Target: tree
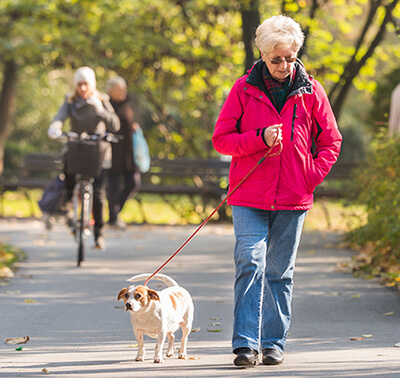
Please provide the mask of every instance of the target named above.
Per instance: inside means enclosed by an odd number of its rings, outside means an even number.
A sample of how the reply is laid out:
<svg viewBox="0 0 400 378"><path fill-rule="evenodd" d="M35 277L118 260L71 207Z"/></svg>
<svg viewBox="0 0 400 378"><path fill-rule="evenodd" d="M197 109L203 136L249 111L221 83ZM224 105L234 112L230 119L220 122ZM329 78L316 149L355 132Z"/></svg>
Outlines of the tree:
<svg viewBox="0 0 400 378"><path fill-rule="evenodd" d="M354 52L345 66L339 80L335 84L331 89L328 96L332 102L334 111L337 117L340 115L345 99L354 80L361 70L366 64L368 60L372 57L376 50L383 40L389 23L395 24L393 16L394 11L398 3L398 0L393 0L386 3L382 0L369 0L369 11L359 35L355 43ZM373 35L368 38L369 33ZM374 19L378 20L374 23Z"/></svg>
<svg viewBox="0 0 400 378"><path fill-rule="evenodd" d="M3 0L0 7L0 63L3 70L3 87L0 99L0 133L3 144L11 125L17 130L27 130L35 126L40 129L44 138L49 119L61 102L67 83L66 77L72 77L73 70L82 65L92 66L96 70L99 88L104 88L104 82L111 74L116 73L126 78L130 88L142 100L142 104L151 117L154 127L145 131L153 154L162 157L188 156L193 155L206 157L214 154L210 141L217 115L223 102L235 79L251 66L259 54L254 45L254 31L260 20L283 11L301 23L307 38L301 56L309 72L322 81L329 93L338 117L352 83L359 89L374 90L377 62L384 63L385 72L399 56L398 38L385 34L385 30L395 31L394 26L399 9L395 0L370 0L369 12L365 16L366 4L360 0L347 1L344 13L342 0L291 0L262 2L255 0L146 0L139 1L121 0L117 2L110 0L36 0ZM9 113L17 84L25 80L24 87L35 91L34 98L43 98L42 103L35 103L42 115L28 119L19 110L14 117ZM18 91L18 108L28 111L29 106L22 106L21 101L30 101ZM11 135L29 139L31 135L15 132ZM52 82L62 85L57 92ZM32 83L36 79L42 87ZM2 161L0 144L0 167ZM5 72L6 62L10 65Z"/></svg>
<svg viewBox="0 0 400 378"><path fill-rule="evenodd" d="M4 153L4 148L8 137L9 131L7 127L11 116L14 103L15 95L17 68L16 62L11 59L4 62L3 82L0 97L0 175L3 171Z"/></svg>
<svg viewBox="0 0 400 378"><path fill-rule="evenodd" d="M242 23L243 37L243 41L246 55L245 62L245 72L253 66L255 59L254 51L255 49L254 37L255 31L257 27L260 23L260 19L259 8L260 7L259 0L251 0L247 3L244 3L241 9Z"/></svg>

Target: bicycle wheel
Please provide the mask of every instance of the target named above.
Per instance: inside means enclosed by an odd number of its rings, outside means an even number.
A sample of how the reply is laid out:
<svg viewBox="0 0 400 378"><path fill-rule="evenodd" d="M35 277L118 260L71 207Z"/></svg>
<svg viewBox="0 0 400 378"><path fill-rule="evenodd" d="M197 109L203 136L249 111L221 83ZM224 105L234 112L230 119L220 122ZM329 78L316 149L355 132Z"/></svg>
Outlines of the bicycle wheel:
<svg viewBox="0 0 400 378"><path fill-rule="evenodd" d="M85 235L85 188L86 187L82 186L80 196L81 194L80 202L81 208L79 216L79 223L78 223L76 238L78 245L77 266L80 267L81 262L84 261L85 243L84 237Z"/></svg>

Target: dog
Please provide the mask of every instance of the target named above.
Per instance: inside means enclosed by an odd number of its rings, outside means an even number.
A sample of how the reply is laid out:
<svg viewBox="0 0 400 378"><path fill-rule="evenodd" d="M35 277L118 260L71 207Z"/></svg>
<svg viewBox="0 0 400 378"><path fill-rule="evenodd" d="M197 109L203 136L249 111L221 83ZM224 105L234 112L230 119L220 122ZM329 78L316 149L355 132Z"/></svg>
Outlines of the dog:
<svg viewBox="0 0 400 378"><path fill-rule="evenodd" d="M130 312L133 331L138 344L138 352L134 361L144 361L145 355L145 351L143 339L143 334L157 339L154 354L154 363L161 363L164 361L162 355L163 347L167 335L168 338L168 346L166 356L171 358L174 354L174 334L181 326L182 332L181 342L178 359L187 359L187 344L188 336L191 330L194 314L194 307L192 299L188 291L181 287L171 278L163 274L156 274L153 279L161 281L167 285L168 287L159 292L148 288L147 286L131 286L124 288L118 293L117 300L123 300L125 304L125 310ZM144 280L148 278L151 274L141 274L130 278L126 281L132 282Z"/></svg>

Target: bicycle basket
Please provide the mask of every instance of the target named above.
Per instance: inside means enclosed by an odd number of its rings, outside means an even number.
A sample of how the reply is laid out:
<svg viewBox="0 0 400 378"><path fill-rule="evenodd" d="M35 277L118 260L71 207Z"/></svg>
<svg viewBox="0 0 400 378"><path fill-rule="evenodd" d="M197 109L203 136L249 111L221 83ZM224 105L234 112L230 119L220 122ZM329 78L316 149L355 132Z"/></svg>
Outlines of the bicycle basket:
<svg viewBox="0 0 400 378"><path fill-rule="evenodd" d="M107 142L95 140L72 140L68 142L68 149L66 157L66 170L68 174L79 174L96 178L100 176L107 146Z"/></svg>

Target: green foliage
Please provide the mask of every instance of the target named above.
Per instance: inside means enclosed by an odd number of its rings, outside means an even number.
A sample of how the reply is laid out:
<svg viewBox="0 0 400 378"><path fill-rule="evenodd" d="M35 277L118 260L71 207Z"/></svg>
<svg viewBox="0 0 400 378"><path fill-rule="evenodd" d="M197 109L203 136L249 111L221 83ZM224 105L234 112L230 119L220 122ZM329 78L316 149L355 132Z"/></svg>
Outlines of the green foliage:
<svg viewBox="0 0 400 378"><path fill-rule="evenodd" d="M373 133L378 133L379 129L383 126L387 127L388 123L389 114L390 106L391 94L394 89L400 82L400 68L397 68L384 76L380 82L378 82L377 87L372 100L372 105L368 113L370 117L370 122L371 128Z"/></svg>
<svg viewBox="0 0 400 378"><path fill-rule="evenodd" d="M9 268L13 268L13 267L16 263L25 259L26 258L26 254L20 249L16 247L7 244L1 243L0 244L0 279L2 279L1 269L6 267Z"/></svg>
<svg viewBox="0 0 400 378"><path fill-rule="evenodd" d="M5 168L4 175L11 176L18 173L18 168L22 162L22 157L29 152L59 153L61 149L60 143L56 141L50 141L47 135L48 125L62 103L65 95L70 89L69 81L70 75L63 70L54 70L49 73L45 73L28 66L19 73L18 90L18 109L10 125L10 136L7 141L5 149L4 164Z"/></svg>
<svg viewBox="0 0 400 378"><path fill-rule="evenodd" d="M15 60L19 66L17 110L12 122L12 142L22 141L44 151L55 151L59 146L49 142L46 135L47 126L61 104L74 70L81 65L89 65L96 70L99 89L104 90L106 80L115 73L127 78L130 90L141 100L142 111L146 118L145 133L154 156L172 158L176 156L216 156L210 141L216 118L223 102L234 81L243 73L244 52L241 11L258 4L261 19L284 12L297 20L308 33L307 45L302 57L309 72L321 80L327 90L337 82L346 64L355 50L355 42L370 5L364 0L332 0L313 4L318 6L311 17L311 4L303 0L299 1L209 0L144 0L140 1L124 0L2 0L0 7L0 64L9 58ZM364 68L355 83L365 102L375 87L377 75L392 70L399 58L398 39L391 25L388 38ZM373 20L376 29L382 20Z"/></svg>
<svg viewBox="0 0 400 378"><path fill-rule="evenodd" d="M371 153L364 167L358 171L356 178L359 193L358 201L366 206L367 222L349 233L349 239L354 247L361 248L363 257L362 262L366 267L375 268L386 273L396 273L400 276L400 212L398 211L400 203L400 175L399 171L400 161L400 138L388 139L384 133L375 138L372 144Z"/></svg>

